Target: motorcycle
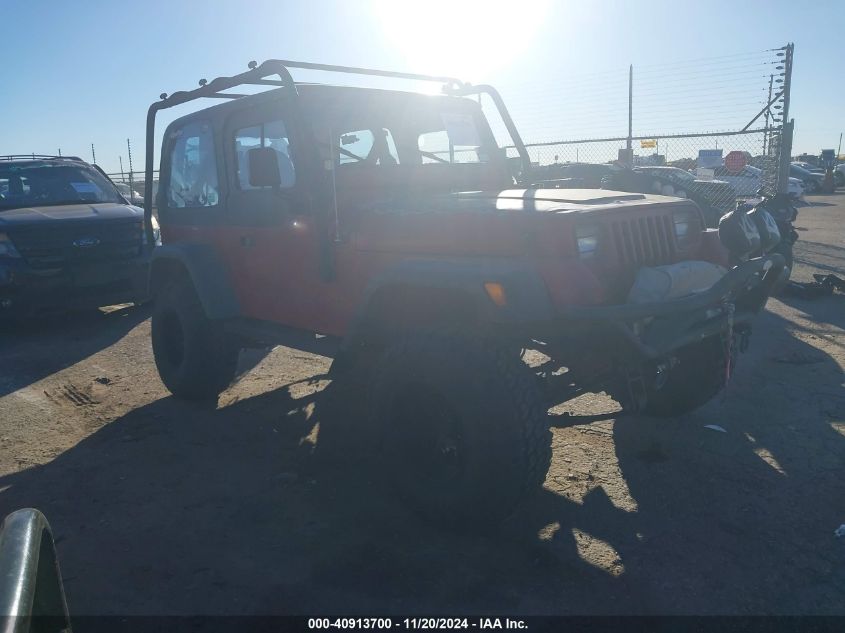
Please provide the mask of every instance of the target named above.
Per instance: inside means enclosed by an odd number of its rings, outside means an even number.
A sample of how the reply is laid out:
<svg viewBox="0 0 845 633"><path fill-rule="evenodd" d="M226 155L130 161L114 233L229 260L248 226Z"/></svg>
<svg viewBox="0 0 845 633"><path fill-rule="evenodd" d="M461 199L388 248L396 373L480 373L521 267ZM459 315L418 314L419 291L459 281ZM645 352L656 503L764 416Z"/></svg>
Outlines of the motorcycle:
<svg viewBox="0 0 845 633"><path fill-rule="evenodd" d="M719 231L720 239L730 252L732 266L747 259L771 253L777 253L783 256L785 263L784 271L773 289L773 294L782 290L789 280L793 266L793 246L799 236L794 227L798 212L791 198L786 194L765 195L758 191L759 198L738 202L735 210L723 216L719 222Z"/></svg>

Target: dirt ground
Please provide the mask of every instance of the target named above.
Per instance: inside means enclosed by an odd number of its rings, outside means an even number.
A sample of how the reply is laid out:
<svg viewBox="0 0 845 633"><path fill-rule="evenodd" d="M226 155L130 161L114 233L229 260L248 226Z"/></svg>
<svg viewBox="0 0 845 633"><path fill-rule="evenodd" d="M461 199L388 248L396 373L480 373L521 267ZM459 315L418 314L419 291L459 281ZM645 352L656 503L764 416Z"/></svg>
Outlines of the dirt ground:
<svg viewBox="0 0 845 633"><path fill-rule="evenodd" d="M519 517L493 532L457 536L426 525L395 502L378 477L365 477L351 465L321 458L320 434L352 420L346 402L325 378L328 359L284 348L241 355L241 376L214 407L187 404L170 397L157 378L150 349L148 310L131 308L3 327L0 337L0 516L26 505L42 509L54 528L72 614L385 614L389 613L642 614L845 614L845 541L833 532L845 519L845 294L813 300L774 299L756 323L750 352L742 357L726 396L681 419L658 421L634 417L554 430L554 461L543 489ZM845 275L845 194L812 198L800 211L795 278L808 281L814 271ZM560 423L560 411L601 412L614 405L598 395L553 410L552 423Z"/></svg>

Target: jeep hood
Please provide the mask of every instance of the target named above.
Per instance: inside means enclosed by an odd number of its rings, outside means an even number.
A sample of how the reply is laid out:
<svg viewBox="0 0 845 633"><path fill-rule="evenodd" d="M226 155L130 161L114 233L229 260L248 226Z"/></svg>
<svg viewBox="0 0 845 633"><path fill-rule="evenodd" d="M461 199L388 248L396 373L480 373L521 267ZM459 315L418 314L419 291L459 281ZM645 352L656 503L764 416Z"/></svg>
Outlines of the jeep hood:
<svg viewBox="0 0 845 633"><path fill-rule="evenodd" d="M140 221L143 216L143 211L137 207L112 203L100 203L98 204L80 204L38 207L29 207L4 210L0 209L0 229L9 229L26 225L36 225L40 223L50 223L58 221L105 220L137 217Z"/></svg>
<svg viewBox="0 0 845 633"><path fill-rule="evenodd" d="M679 199L667 196L595 189L509 189L500 191L466 192L434 197L431 202L431 208L422 210L465 211L532 212L566 214L570 213L607 212L627 207L665 203L677 203Z"/></svg>
<svg viewBox="0 0 845 633"><path fill-rule="evenodd" d="M361 250L427 255L496 256L522 256L528 251L542 251L555 257L573 250L575 243L575 226L582 216L612 220L616 217L640 217L672 214L679 206L688 207L695 204L689 200L665 196L594 189L509 189L433 195L410 200L364 214L353 232L352 242Z"/></svg>

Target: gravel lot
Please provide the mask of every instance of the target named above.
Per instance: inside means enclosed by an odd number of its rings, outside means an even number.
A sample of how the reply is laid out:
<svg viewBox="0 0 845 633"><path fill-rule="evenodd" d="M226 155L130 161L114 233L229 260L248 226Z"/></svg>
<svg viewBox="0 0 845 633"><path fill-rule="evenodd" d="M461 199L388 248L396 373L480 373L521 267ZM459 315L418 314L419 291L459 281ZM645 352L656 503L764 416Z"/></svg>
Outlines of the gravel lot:
<svg viewBox="0 0 845 633"><path fill-rule="evenodd" d="M157 377L150 350L148 310L132 308L0 327L0 515L28 505L43 510L54 528L72 614L381 614L385 613L652 614L845 614L845 541L833 533L845 520L845 295L814 300L774 299L756 323L750 352L742 358L726 395L683 419L658 421L632 417L554 430L554 461L544 489L520 517L494 532L457 536L428 527L396 503L377 477L361 475L352 463L325 458L319 442L340 425L355 423L350 398L325 379L328 359L284 348L241 355L242 375L213 408L183 403L169 396ZM799 213L795 279L810 280L812 272L834 272L845 278L845 194L814 197ZM601 412L614 405L595 395L553 411ZM719 424L725 433L704 427Z"/></svg>

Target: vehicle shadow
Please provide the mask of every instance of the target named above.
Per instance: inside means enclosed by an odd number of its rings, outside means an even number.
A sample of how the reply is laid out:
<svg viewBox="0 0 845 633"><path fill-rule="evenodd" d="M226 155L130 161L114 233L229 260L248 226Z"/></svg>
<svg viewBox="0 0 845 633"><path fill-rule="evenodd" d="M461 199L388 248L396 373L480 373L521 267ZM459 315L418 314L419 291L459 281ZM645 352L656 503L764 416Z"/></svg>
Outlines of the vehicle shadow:
<svg viewBox="0 0 845 633"><path fill-rule="evenodd" d="M814 298L805 298L788 294L783 294L777 298L782 303L794 309L811 322L806 326L792 322L790 326L801 331L820 336L828 336L831 342L845 348L845 341L839 339L835 335L822 331L817 326L821 324L831 325L841 329L845 329L845 294L834 291L831 295L821 296Z"/></svg>
<svg viewBox="0 0 845 633"><path fill-rule="evenodd" d="M78 311L21 320L3 319L0 323L0 356L3 360L4 369L0 369L0 397L22 388L92 355L112 345L148 317L150 310L148 306L128 306L105 312L97 310ZM63 351L59 356L55 352L57 347Z"/></svg>
<svg viewBox="0 0 845 633"><path fill-rule="evenodd" d="M755 337L765 330L765 339L742 357L725 395L678 420L620 419L615 423L614 436L620 471L638 508L637 530L645 537L630 550L619 549L633 578L643 585L650 605L664 604L659 612L723 614L839 614L845 609L845 555L832 533L845 517L840 503L845 489L841 476L845 465L845 393L841 366L832 356L805 342L793 323L767 311L755 322Z"/></svg>
<svg viewBox="0 0 845 633"><path fill-rule="evenodd" d="M291 385L220 408L185 403L169 397L135 410L105 426L46 465L0 478L0 513L33 506L44 511L55 533L71 611L76 614L413 613L591 612L626 609L630 602L608 607L605 596L618 592L625 582L582 561L573 539L539 540L542 521L582 522L604 540L627 519L597 491L581 505L545 491L517 520L492 534L484 524L474 533L457 535L426 524L395 500L385 473L363 468L354 456L338 460L336 449L321 455L320 446L333 431L332 424L350 425L355 414L343 387L318 378Z"/></svg>
<svg viewBox="0 0 845 633"><path fill-rule="evenodd" d="M432 527L394 500L386 473L361 467L351 446L346 457L336 439L362 415L350 386L318 376L222 407L185 403L169 396L132 411L102 428L48 464L0 478L0 514L29 505L43 510L53 527L73 614L342 614L435 613L593 614L842 612L845 583L831 532L843 517L831 500L842 497L843 439L827 417L845 415L845 393L835 361L822 353L817 363L795 367L772 360L775 354L809 353L775 315L766 314L760 327L770 331L775 344L745 356L726 397L680 420L618 419L610 436L584 429L555 430L555 464L544 489L515 517L497 530L480 529L459 535ZM727 433L703 428L718 423Z"/></svg>

